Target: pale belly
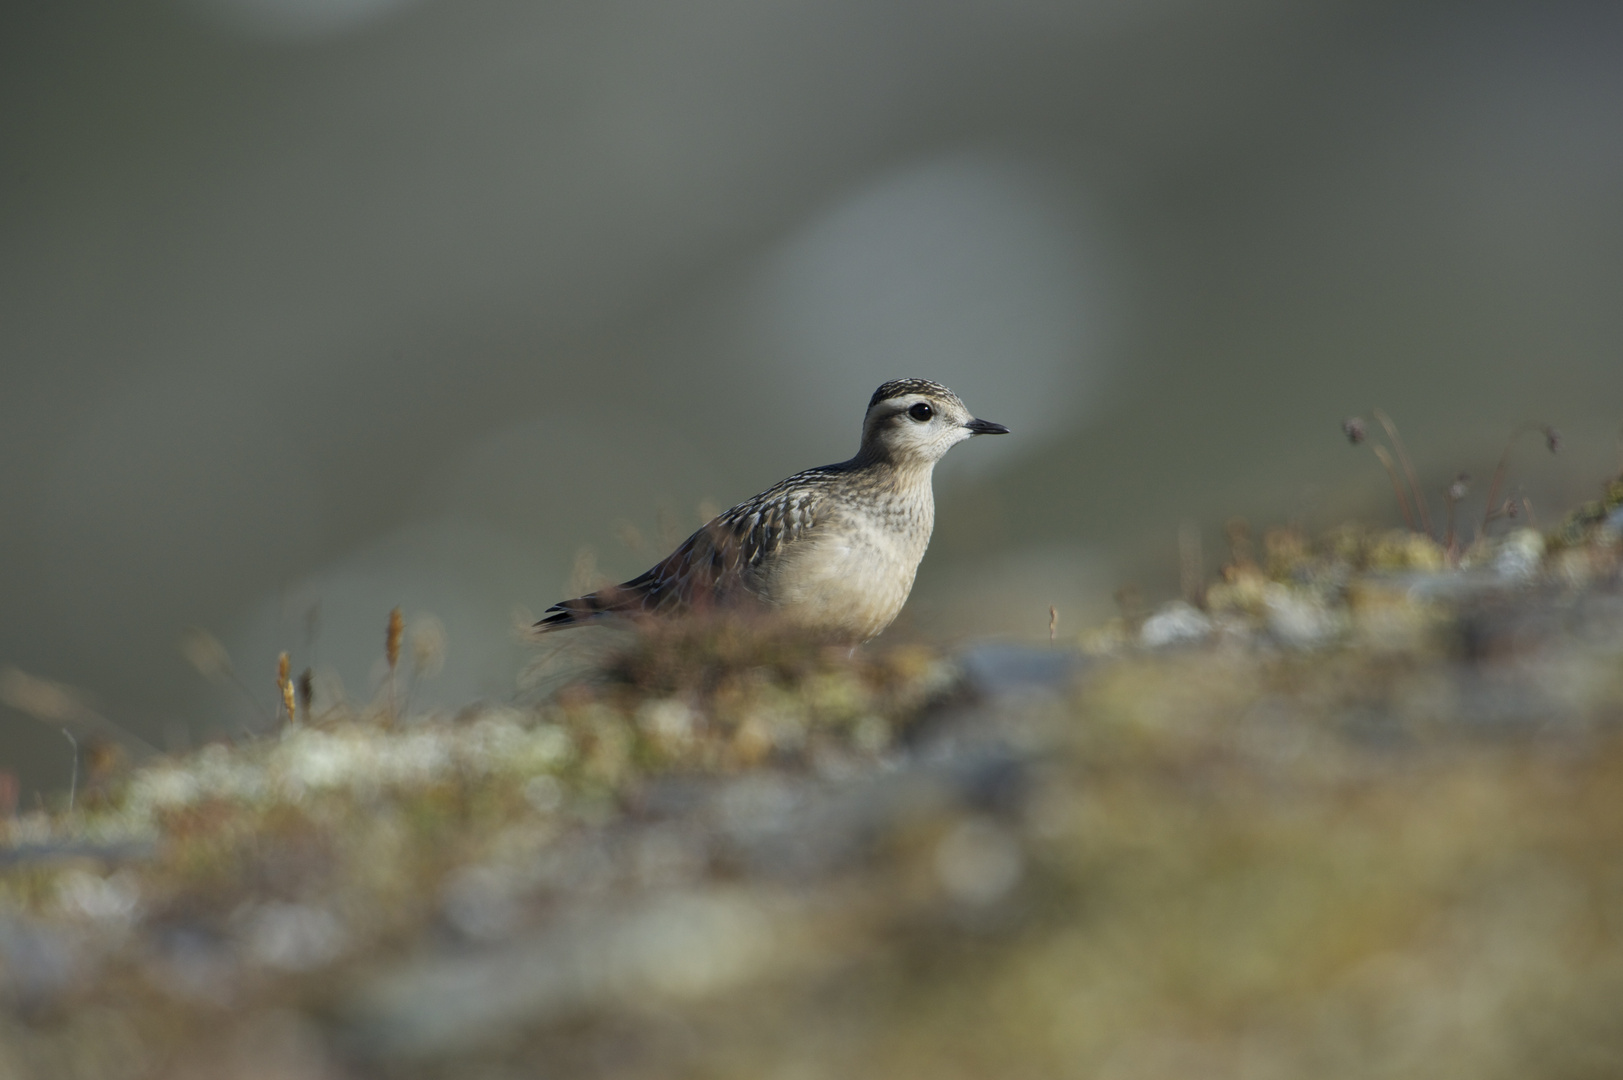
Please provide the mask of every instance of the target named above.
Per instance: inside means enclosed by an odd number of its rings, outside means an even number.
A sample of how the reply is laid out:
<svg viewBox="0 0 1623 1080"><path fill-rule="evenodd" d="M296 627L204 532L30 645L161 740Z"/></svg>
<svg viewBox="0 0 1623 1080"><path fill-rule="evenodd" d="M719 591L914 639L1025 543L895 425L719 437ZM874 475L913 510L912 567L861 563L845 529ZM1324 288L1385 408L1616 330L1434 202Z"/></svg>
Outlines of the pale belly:
<svg viewBox="0 0 1623 1080"><path fill-rule="evenodd" d="M909 595L918 566L928 542L931 522L927 511L905 522L907 529L887 528L880 523L863 519L823 531L786 551L761 590L771 603L796 622L858 641L868 640L885 629L897 616Z"/></svg>

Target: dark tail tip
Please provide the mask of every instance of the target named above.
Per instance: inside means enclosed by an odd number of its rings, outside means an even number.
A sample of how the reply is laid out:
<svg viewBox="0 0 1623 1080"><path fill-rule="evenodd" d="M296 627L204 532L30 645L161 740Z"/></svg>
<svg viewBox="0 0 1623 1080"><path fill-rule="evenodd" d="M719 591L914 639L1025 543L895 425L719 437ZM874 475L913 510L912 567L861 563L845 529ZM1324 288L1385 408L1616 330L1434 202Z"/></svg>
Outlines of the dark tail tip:
<svg viewBox="0 0 1623 1080"><path fill-rule="evenodd" d="M567 628L580 625L587 620L578 612L565 608L560 605L555 605L544 613L545 617L535 623L533 629L538 633Z"/></svg>

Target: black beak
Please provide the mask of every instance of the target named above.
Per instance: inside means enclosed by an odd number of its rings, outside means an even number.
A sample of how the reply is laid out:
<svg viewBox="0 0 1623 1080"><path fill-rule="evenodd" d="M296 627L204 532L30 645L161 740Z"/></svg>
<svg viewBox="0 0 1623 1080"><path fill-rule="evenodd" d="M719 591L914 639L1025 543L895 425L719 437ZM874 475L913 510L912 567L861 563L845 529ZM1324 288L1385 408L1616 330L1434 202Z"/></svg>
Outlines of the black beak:
<svg viewBox="0 0 1623 1080"><path fill-rule="evenodd" d="M963 426L976 435L987 434L1004 434L1009 433L1010 429L1003 425L980 419L973 419Z"/></svg>

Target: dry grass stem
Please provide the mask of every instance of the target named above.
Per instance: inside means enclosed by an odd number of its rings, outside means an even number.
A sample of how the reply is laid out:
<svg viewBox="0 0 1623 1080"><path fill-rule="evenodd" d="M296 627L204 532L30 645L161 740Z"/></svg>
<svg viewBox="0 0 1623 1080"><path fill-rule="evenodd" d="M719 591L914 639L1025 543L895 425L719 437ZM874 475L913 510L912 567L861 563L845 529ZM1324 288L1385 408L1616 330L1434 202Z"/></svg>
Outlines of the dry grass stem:
<svg viewBox="0 0 1623 1080"><path fill-rule="evenodd" d="M645 538L639 529L629 521L621 520L616 525L617 537L625 548L630 552L639 556L647 554L648 550L648 545Z"/></svg>
<svg viewBox="0 0 1623 1080"><path fill-rule="evenodd" d="M669 505L662 502L656 510L656 532L661 550L668 551L676 547L685 537L675 513Z"/></svg>
<svg viewBox="0 0 1623 1080"><path fill-rule="evenodd" d="M1421 526L1428 535L1433 535L1428 508L1414 468L1394 422L1383 410L1375 409L1372 413L1382 425L1392 443L1409 485Z"/></svg>
<svg viewBox="0 0 1623 1080"><path fill-rule="evenodd" d="M76 798L79 767L79 745L77 740L67 728L61 728L61 732L70 744L72 754L70 776L70 787L68 795L67 810L69 814L73 813Z"/></svg>
<svg viewBox="0 0 1623 1080"><path fill-rule="evenodd" d="M208 681L232 685L266 725L274 722L273 714L266 711L263 703L238 675L226 649L216 637L203 628L191 627L182 632L178 645L182 656Z"/></svg>
<svg viewBox="0 0 1623 1080"><path fill-rule="evenodd" d="M1447 513L1444 547L1451 562L1457 561L1458 549L1456 541L1456 513L1457 505L1467 492L1469 487L1469 474L1461 473L1445 491L1445 501Z"/></svg>
<svg viewBox="0 0 1623 1080"><path fill-rule="evenodd" d="M412 673L405 701L404 712L409 715L420 679L438 674L443 668L446 649L446 634L443 624L431 615L415 617L408 632L412 659Z"/></svg>
<svg viewBox="0 0 1623 1080"><path fill-rule="evenodd" d="M1389 452L1382 446L1375 444L1371 448L1387 471L1406 524L1413 531L1419 531L1419 527L1406 496L1394 462Z"/></svg>
<svg viewBox="0 0 1623 1080"><path fill-rule="evenodd" d="M1550 453L1554 454L1560 451L1562 444L1561 433L1548 423L1528 423L1514 430L1506 442L1492 477L1486 498L1486 506L1482 524L1483 531L1495 518L1506 515L1503 506L1496 502L1508 470L1509 458L1515 443L1522 435L1535 431L1544 435L1546 446Z"/></svg>
<svg viewBox="0 0 1623 1080"><path fill-rule="evenodd" d="M1181 591L1185 600L1195 607L1204 607L1204 582L1205 578L1203 545L1199 526L1191 521L1184 521L1179 528L1179 562Z"/></svg>
<svg viewBox="0 0 1623 1080"><path fill-rule="evenodd" d="M577 550L570 576L564 586L566 595L571 597L586 595L607 584L607 580L599 568L595 549L588 545L583 545Z"/></svg>
<svg viewBox="0 0 1623 1080"><path fill-rule="evenodd" d="M75 729L83 735L100 736L116 741L145 756L156 756L157 750L144 740L102 716L86 704L79 693L67 686L34 676L12 667L0 669L0 702L47 725Z"/></svg>

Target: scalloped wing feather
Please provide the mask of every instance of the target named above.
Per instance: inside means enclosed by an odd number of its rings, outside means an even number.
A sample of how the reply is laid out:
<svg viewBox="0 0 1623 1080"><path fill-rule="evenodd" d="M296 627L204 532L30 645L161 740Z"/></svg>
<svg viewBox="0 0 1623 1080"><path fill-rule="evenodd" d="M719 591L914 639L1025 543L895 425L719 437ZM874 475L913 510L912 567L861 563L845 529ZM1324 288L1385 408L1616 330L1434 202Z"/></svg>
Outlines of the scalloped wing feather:
<svg viewBox="0 0 1623 1080"><path fill-rule="evenodd" d="M619 585L552 605L534 628L540 632L569 628L614 615L632 617L700 610L763 599L760 589L762 564L808 536L826 516L829 487L844 470L832 465L793 475L759 495L724 512L690 536L673 553L641 575Z"/></svg>

